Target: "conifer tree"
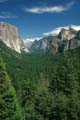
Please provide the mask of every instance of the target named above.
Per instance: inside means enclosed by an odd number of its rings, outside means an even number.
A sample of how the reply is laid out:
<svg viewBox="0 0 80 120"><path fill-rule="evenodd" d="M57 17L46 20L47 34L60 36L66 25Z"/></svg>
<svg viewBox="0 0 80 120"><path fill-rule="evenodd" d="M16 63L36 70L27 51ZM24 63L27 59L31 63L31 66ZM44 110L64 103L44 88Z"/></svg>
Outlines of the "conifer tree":
<svg viewBox="0 0 80 120"><path fill-rule="evenodd" d="M0 59L0 120L23 120L20 105L19 107L18 99L17 99L15 90L11 83L9 76L7 74L4 63L3 62L1 59L1 56Z"/></svg>

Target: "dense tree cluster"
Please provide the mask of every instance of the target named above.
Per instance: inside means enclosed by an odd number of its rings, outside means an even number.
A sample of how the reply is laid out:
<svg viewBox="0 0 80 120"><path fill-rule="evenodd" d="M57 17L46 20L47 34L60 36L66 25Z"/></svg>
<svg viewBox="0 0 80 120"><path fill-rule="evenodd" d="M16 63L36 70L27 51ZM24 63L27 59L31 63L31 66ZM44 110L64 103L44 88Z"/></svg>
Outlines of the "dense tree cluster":
<svg viewBox="0 0 80 120"><path fill-rule="evenodd" d="M19 106L18 99L17 100L15 89L12 87L11 82L6 72L5 66L1 59L1 56L0 58L0 120L22 120L21 112L20 108L21 109Z"/></svg>
<svg viewBox="0 0 80 120"><path fill-rule="evenodd" d="M6 64L6 70L9 75L10 75L11 81L6 79L9 79L4 77L7 76L3 74L5 70L1 67L0 68L0 86L4 86L0 88L0 107L2 110L0 111L1 119L4 120L4 119L3 116L6 117L6 119L5 120L9 120L7 119L7 115L12 118L9 119L12 120L20 120L20 118L26 120L80 120L80 48L79 48L69 51L55 55L47 54L44 55L40 54L27 54L23 53L20 55L9 50L10 49L5 48L6 52L1 51L1 55L4 59L4 61ZM23 118L21 118L20 114L21 109ZM14 87L16 91L16 94L13 88ZM4 105L7 108L5 109L4 110ZM1 99L2 95L4 96L3 99L2 97ZM0 66L1 66L3 65L1 63ZM4 47L5 46L1 47L4 48ZM1 78L3 77L4 79ZM16 96L17 93L17 98ZM13 118L15 115L14 119ZM2 93L3 90L3 94Z"/></svg>

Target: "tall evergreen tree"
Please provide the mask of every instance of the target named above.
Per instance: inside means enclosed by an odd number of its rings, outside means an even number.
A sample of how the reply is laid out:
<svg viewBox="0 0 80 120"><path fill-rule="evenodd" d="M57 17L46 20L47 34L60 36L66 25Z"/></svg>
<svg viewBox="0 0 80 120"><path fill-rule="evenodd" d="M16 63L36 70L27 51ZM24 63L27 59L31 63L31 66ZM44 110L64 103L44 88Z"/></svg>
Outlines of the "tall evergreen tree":
<svg viewBox="0 0 80 120"><path fill-rule="evenodd" d="M21 113L21 109L18 102L18 99L17 99L15 90L12 85L9 77L6 72L5 66L2 60L1 61L1 56L0 58L0 120L23 120Z"/></svg>
<svg viewBox="0 0 80 120"><path fill-rule="evenodd" d="M76 69L74 63L75 62L73 58L72 59L71 55L64 54L64 57L62 62L58 64L58 67L56 68L54 74L53 72L53 77L50 84L50 89L53 94L55 97L55 101L56 105L55 108L54 108L51 110L55 112L52 112L57 114L52 114L52 116L55 116L57 120L59 119L60 120L79 120L80 118L79 114L80 112L80 93L78 92L79 90L79 85L78 81L79 81L78 75L76 71Z"/></svg>

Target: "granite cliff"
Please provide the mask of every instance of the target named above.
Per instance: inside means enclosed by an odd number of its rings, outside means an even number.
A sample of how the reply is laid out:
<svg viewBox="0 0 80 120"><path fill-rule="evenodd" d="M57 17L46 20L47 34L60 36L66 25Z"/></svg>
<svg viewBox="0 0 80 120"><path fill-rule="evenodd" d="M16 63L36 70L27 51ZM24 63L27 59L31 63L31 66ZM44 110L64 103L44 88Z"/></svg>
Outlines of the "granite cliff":
<svg viewBox="0 0 80 120"><path fill-rule="evenodd" d="M1 22L0 23L0 40L1 40L9 47L17 52L19 52L20 53L22 48L24 47L23 41L21 39L19 35L17 27L7 23Z"/></svg>

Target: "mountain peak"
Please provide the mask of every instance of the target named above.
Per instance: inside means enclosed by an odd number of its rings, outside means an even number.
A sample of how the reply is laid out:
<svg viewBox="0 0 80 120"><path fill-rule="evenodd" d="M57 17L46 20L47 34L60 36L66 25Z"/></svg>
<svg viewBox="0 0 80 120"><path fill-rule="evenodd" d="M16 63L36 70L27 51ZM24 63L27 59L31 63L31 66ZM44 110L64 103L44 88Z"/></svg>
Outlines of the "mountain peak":
<svg viewBox="0 0 80 120"><path fill-rule="evenodd" d="M58 36L59 39L66 40L66 39L69 40L75 37L76 33L76 31L70 27L69 29L62 28Z"/></svg>
<svg viewBox="0 0 80 120"><path fill-rule="evenodd" d="M20 49L22 48L23 44L23 43L20 37L18 32L18 28L16 26L9 24L5 22L0 22L0 38L6 45L12 49L13 49L18 52L20 53L21 52Z"/></svg>

